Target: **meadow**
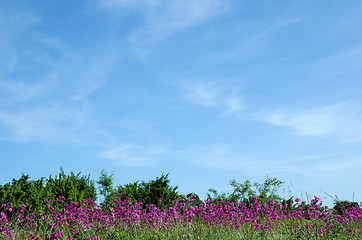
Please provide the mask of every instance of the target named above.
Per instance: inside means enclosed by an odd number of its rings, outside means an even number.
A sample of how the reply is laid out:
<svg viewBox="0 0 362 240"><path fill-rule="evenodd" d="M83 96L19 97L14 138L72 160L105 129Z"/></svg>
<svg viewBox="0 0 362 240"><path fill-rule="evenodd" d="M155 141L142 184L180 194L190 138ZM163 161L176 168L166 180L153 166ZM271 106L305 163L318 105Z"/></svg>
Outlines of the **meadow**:
<svg viewBox="0 0 362 240"><path fill-rule="evenodd" d="M152 188L146 183L135 183L123 186L124 192L114 190L105 196L107 197L103 203L98 205L89 197L77 202L71 201L63 196L57 197L48 193L37 208L24 204L2 203L0 214L0 239L81 239L87 240L110 239L362 239L362 213L361 204L342 202L333 209L323 206L321 199L315 196L309 203L303 202L298 198L282 200L274 194L244 197L244 201L232 201L224 196L217 195L201 201L197 195L180 196L168 202L171 193L158 195L157 202L152 202L144 196L140 196L146 201L136 201L135 195L124 193L137 186L152 193ZM167 175L150 182L155 184L168 183ZM174 190L166 184L163 189ZM272 192L269 184L266 192ZM0 201L6 199L3 193ZM138 189L135 194L143 193Z"/></svg>

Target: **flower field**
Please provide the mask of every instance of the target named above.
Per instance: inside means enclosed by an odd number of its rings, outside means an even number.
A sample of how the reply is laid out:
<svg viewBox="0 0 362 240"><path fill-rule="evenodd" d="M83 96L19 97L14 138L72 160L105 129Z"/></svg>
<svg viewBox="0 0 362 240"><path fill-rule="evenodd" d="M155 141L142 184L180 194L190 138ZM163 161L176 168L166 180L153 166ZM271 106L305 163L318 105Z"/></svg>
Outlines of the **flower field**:
<svg viewBox="0 0 362 240"><path fill-rule="evenodd" d="M271 200L267 202L260 201L256 196L248 203L242 202L222 201L216 204L208 200L197 202L194 196L189 199L177 199L168 206L160 209L153 204L145 204L141 202L132 202L122 194L114 193L114 199L104 210L89 198L79 203L74 202L66 203L65 197L61 197L57 200L63 208L57 208L52 200L45 199L46 204L44 208L31 212L27 211L27 206L23 204L17 210L13 210L9 205L3 203L4 210L0 216L0 239L86 239L90 240L107 239L362 239L362 209L357 205L346 206L338 211L322 206L321 199L314 197L309 204L302 203L299 199L294 199L293 208L289 205L275 202ZM13 213L12 218L8 218L9 213Z"/></svg>

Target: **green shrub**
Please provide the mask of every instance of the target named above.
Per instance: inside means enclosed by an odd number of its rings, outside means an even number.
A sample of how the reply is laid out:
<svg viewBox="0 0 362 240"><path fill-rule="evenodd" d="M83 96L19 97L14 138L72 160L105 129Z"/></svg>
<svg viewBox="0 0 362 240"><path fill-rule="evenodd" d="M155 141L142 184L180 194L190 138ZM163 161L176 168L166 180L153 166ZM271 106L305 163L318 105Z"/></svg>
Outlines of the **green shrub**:
<svg viewBox="0 0 362 240"><path fill-rule="evenodd" d="M49 202L45 200L53 201L51 205L55 205L59 210L63 206L59 201L59 197L63 196L66 198L65 202L69 203L73 201L78 203L87 198L90 198L96 201L96 190L94 186L94 182L90 180L89 175L81 177L79 172L76 176L72 171L70 175L65 174L61 167L61 173L53 178L51 175L47 180L43 177L38 180L30 180L29 175L22 175L18 180L13 179L11 183L6 183L4 186L0 185L0 211L4 211L7 207L2 204L8 204L13 210L9 215L10 219L14 215L19 208L20 205L25 204L27 213L32 213L40 209L43 209Z"/></svg>
<svg viewBox="0 0 362 240"><path fill-rule="evenodd" d="M188 194L187 194L185 198L188 201L192 203L190 205L196 206L202 204L204 204L204 200L203 202L198 195L196 193L192 192Z"/></svg>
<svg viewBox="0 0 362 240"><path fill-rule="evenodd" d="M333 206L334 212L335 210L338 214L342 215L344 210L349 210L347 209L353 207L357 206L359 207L359 206L357 202L352 202L345 200L342 201L337 199L336 201L335 199L334 208Z"/></svg>
<svg viewBox="0 0 362 240"><path fill-rule="evenodd" d="M142 202L145 204L153 204L159 207L164 207L170 205L172 201L182 197L177 191L178 186L172 187L168 178L168 174L162 174L161 177L156 177L156 180L151 180L147 182L143 181L142 182L136 181L132 183L127 184L118 186L117 190L107 196L105 201L103 205L105 207L109 206L112 201L116 199L117 196L123 199L128 198L130 202Z"/></svg>
<svg viewBox="0 0 362 240"><path fill-rule="evenodd" d="M47 181L45 188L48 194L51 194L50 199L57 201L61 196L65 197L67 203L74 202L80 203L83 200L90 198L94 201L96 201L97 194L96 189L94 185L94 181L90 179L90 175L84 176L80 176L81 172L76 175L71 171L70 175L65 174L61 167L61 171L57 177L56 175L54 179L50 176L46 181Z"/></svg>
<svg viewBox="0 0 362 240"><path fill-rule="evenodd" d="M17 180L13 179L11 183L6 183L4 186L0 185L0 211L5 211L6 207L2 204L8 204L13 211L8 213L8 215L10 218L15 215L20 205L25 204L27 211L33 212L38 208L44 204L44 198L48 193L44 186L45 183L44 178L42 178L36 181L31 181L29 175L23 175Z"/></svg>

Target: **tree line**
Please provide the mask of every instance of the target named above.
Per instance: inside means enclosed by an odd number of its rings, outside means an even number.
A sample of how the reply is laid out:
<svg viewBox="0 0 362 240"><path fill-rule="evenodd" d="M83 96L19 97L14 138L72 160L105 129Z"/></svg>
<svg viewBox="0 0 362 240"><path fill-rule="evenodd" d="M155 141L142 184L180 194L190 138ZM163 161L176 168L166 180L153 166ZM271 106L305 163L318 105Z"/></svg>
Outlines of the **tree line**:
<svg viewBox="0 0 362 240"><path fill-rule="evenodd" d="M103 209L108 209L114 200L128 199L132 202L142 202L147 205L153 204L160 208L165 208L178 199L183 199L196 205L205 203L194 192L183 195L178 193L178 186L171 186L168 174L163 174L155 179L148 181L136 181L115 187L113 187L113 174L109 174L102 170L98 180L96 182L90 178L90 175L83 175L72 172L67 175L61 167L60 173L54 177L50 176L46 178L43 177L37 180L31 180L29 176L24 174L18 179L14 179L10 182L0 186L0 212L10 206L13 210L9 217L15 214L21 205L25 204L28 212L30 213L45 209L46 205L56 206L60 212L64 204L73 202L80 203L88 198L97 201L97 197L102 196L103 200L100 205ZM289 210L295 207L293 197L285 199L278 195L278 189L285 183L278 179L266 176L264 183L251 183L248 179L241 183L231 179L229 183L233 188L232 194L218 193L216 189L209 188L207 195L207 199L214 204L224 204L230 202L238 203L242 201L249 205L252 203L252 198L257 197L259 202L269 202L272 200L277 203L287 204ZM334 209L339 212L349 205L359 205L355 202L343 201L336 199ZM97 193L96 183L97 183L99 196Z"/></svg>

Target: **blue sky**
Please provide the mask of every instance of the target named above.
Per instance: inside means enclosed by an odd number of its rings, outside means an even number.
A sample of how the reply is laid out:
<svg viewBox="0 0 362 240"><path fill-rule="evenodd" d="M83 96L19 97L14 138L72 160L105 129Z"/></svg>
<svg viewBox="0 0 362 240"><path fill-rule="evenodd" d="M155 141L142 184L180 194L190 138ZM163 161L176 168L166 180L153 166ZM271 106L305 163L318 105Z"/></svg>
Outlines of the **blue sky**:
<svg viewBox="0 0 362 240"><path fill-rule="evenodd" d="M59 173L60 165L67 172L73 171L88 174L96 180L101 169L114 174L116 186L138 180L150 180L164 172L170 174L171 184L178 185L180 193L195 192L205 198L208 187L230 193L229 180L263 182L266 175L286 181L280 195L301 197L318 195L323 198L327 204L333 202L325 193L348 200L362 201L362 94L362 2L357 0L345 1L323 1L164 0L58 0L52 1L0 0L0 162L0 183L4 184L26 172L34 179Z"/></svg>

